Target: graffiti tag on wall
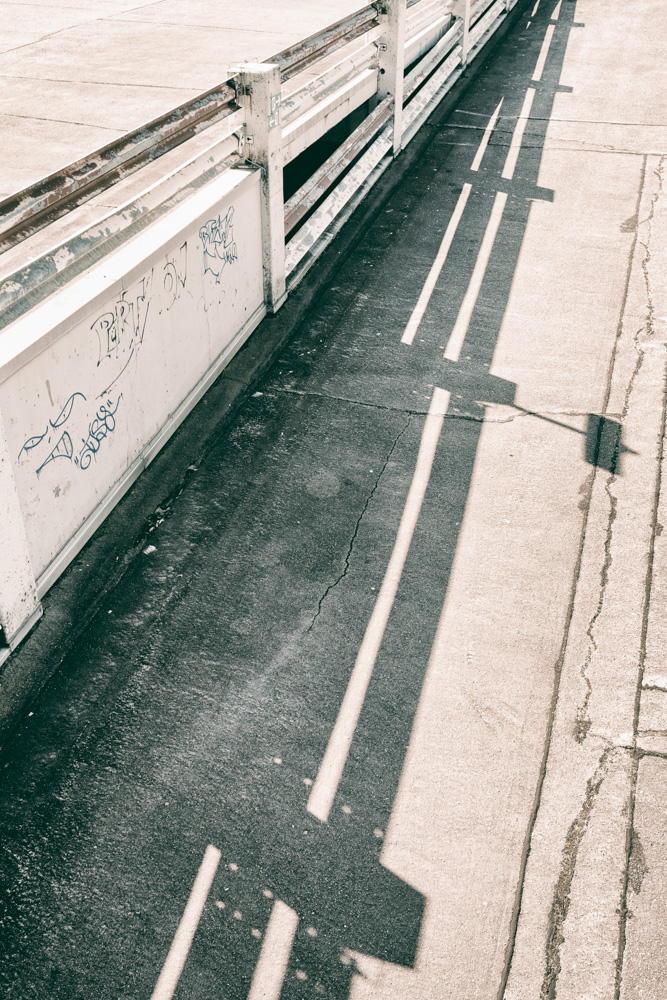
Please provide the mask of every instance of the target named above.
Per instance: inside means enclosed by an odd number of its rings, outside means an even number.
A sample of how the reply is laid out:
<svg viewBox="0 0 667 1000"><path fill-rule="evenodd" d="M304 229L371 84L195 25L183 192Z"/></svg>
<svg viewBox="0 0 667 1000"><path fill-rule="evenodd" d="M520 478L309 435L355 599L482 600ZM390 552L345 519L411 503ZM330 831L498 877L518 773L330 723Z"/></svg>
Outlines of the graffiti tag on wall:
<svg viewBox="0 0 667 1000"><path fill-rule="evenodd" d="M216 284L220 282L221 275L228 264L233 264L238 258L238 252L233 233L234 206L230 206L225 215L208 220L199 230L199 235L202 242L204 261L204 273L210 272L215 276Z"/></svg>
<svg viewBox="0 0 667 1000"><path fill-rule="evenodd" d="M116 414L123 396L116 386L142 345L148 327L155 327L158 316L169 312L184 294L193 295L188 289L188 243L186 240L177 250L170 252L161 268L157 263L149 272L120 294L89 326L96 340L97 356L95 366L104 376L96 382L106 386L101 391L73 392L57 414L46 422L45 428L27 438L18 453L19 463L31 462L38 479L49 466L61 467L64 461L84 472L96 462L104 441L116 430ZM211 272L217 285L226 267L238 261L238 251L234 236L234 206L230 206L224 214L208 220L198 231L203 253L204 273Z"/></svg>
<svg viewBox="0 0 667 1000"><path fill-rule="evenodd" d="M115 430L116 424L115 415L123 394L118 396L115 402L108 398L100 404L93 416L89 420L89 408L83 406L88 400L82 392L75 392L69 398L55 419L49 420L43 433L30 436L23 445L18 456L19 463L23 457L35 463L35 472L38 478L46 467L60 459L73 463L82 471L87 470L99 451L104 439ZM74 426L80 426L84 420L84 432L80 438L81 446L74 443L77 436ZM79 416L70 423L75 406L79 412ZM80 398L84 403L77 403Z"/></svg>

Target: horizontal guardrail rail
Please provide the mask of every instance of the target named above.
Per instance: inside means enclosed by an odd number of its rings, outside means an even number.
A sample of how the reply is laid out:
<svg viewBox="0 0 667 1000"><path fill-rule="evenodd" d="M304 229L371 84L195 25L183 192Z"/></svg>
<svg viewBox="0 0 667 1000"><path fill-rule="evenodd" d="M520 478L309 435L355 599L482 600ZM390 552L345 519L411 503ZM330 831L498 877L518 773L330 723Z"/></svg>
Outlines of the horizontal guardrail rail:
<svg viewBox="0 0 667 1000"><path fill-rule="evenodd" d="M280 69L282 83L307 70L314 62L319 61L325 56L348 44L378 24L378 7L374 4L369 4L358 11L343 18L319 32L274 56L271 61L278 65ZM412 0L413 4L419 0Z"/></svg>
<svg viewBox="0 0 667 1000"><path fill-rule="evenodd" d="M411 139L519 0L377 0L280 53L267 63L239 65L225 83L0 202L0 496L9 516L0 523L0 544L21 572L0 582L0 628L8 649L14 648L40 614L40 599L268 311L274 313L376 181ZM101 208L97 222L72 228L45 252L21 254L21 241L103 190L118 183L116 209ZM286 202L283 189L284 167L355 112L355 124L323 163L314 158L312 174ZM123 181L176 146L184 148L157 181L122 202ZM211 128L209 145L188 157L186 140Z"/></svg>
<svg viewBox="0 0 667 1000"><path fill-rule="evenodd" d="M0 202L0 253L40 228L204 130L237 112L238 80L234 78L155 119ZM381 25L383 3L370 4L271 58L279 66L282 84L288 83L340 49L351 50L317 77L304 80L293 90L283 89L283 124L287 140L282 162L289 162L341 118L324 113L323 101L349 112L379 90L371 84L372 72L381 69L378 48L383 31ZM462 0L406 0L404 65L409 65L426 53L429 57L409 79L418 86L447 54L445 46L439 46L444 35L451 42L454 30L462 31L466 13L455 16L454 7ZM469 7L470 45L474 45L500 12L513 5L506 0L474 0ZM301 137L289 138L299 132L300 119L309 114L315 120L317 107L323 124L318 129L312 120Z"/></svg>
<svg viewBox="0 0 667 1000"><path fill-rule="evenodd" d="M200 132L230 115L237 109L235 88L225 83L114 141L30 186L0 201L0 252L37 228L42 219L45 224L77 205L85 194L89 198L102 187L107 187Z"/></svg>

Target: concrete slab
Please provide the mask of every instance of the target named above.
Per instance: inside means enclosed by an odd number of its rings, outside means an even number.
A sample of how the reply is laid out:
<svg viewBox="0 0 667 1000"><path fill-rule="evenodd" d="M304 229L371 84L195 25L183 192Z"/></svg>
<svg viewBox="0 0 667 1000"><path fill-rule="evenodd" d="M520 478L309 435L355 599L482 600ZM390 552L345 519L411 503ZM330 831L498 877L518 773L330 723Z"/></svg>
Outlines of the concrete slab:
<svg viewBox="0 0 667 1000"><path fill-rule="evenodd" d="M155 0L69 0L65 6L58 0L38 0L40 8L60 8L65 7L69 9L92 13L97 17L103 17L124 10L131 10L150 5ZM15 5L17 0L0 0L0 8L9 5Z"/></svg>
<svg viewBox="0 0 667 1000"><path fill-rule="evenodd" d="M609 390L608 411L623 415L623 444L632 450L624 455L621 470L597 469L581 499L588 513L567 638L545 777L531 842L506 994L508 1000L524 1000L556 990L560 998L607 997L615 982L620 941L629 816L631 808L635 711L642 664L646 577L651 549L663 421L664 357L638 337L645 329L647 315L643 263L649 209L659 187L650 171L645 176L637 214L642 223L634 248ZM585 858L588 842L599 864L579 864L579 850Z"/></svg>
<svg viewBox="0 0 667 1000"><path fill-rule="evenodd" d="M49 35L85 22L96 19L99 15L94 8L82 9L70 8L66 5L55 7L37 3L22 4L18 3L4 2L0 7L3 24L3 35L5 26L8 32L17 31L33 33L35 39Z"/></svg>
<svg viewBox="0 0 667 1000"><path fill-rule="evenodd" d="M106 20L102 31L98 22L87 23L59 33L32 45L29 52L5 52L0 58L0 76L21 77L26 75L26 59L40 63L40 79L105 84L131 84L150 87L208 90L226 78L230 64L240 60L260 61L289 43L293 36L285 32L237 32L200 26ZM196 58L183 58L183 53L196 53Z"/></svg>
<svg viewBox="0 0 667 1000"><path fill-rule="evenodd" d="M667 734L667 690L644 689L641 694L640 709L638 727L638 731L642 733L649 732L661 732Z"/></svg>
<svg viewBox="0 0 667 1000"><path fill-rule="evenodd" d="M664 930L667 920L667 847L665 817L667 813L667 760L653 757L643 757L639 764L628 886L628 916L622 981L620 994L621 1000L651 1000L662 995L667 975L667 951L665 947Z"/></svg>
<svg viewBox="0 0 667 1000"><path fill-rule="evenodd" d="M287 3L274 4L266 0L255 0L250 4L244 4L241 8L231 0L161 0L134 10L113 15L114 20L224 28L227 32L250 31L261 34L277 33L282 34L286 32L303 37L340 18L359 9L361 5L358 0L342 0L333 7L330 0L291 0Z"/></svg>

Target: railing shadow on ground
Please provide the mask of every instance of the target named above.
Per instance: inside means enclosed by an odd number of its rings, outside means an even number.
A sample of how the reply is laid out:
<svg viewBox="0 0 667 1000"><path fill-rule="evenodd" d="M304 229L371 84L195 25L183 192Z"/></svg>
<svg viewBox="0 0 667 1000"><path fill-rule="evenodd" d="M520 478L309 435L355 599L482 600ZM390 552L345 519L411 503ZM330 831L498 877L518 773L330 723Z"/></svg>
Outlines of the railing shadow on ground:
<svg viewBox="0 0 667 1000"><path fill-rule="evenodd" d="M474 186L460 231L479 249L497 193L507 192L507 205L465 340L464 357L457 361L443 360L440 350L455 323L476 259L457 252L456 237L451 252L459 270L456 285L449 284L444 270L435 322L443 329L434 337L426 314L423 328L430 358L418 362L433 383L450 392L458 414L478 418L467 423L464 435L449 433L446 419L423 510L336 801L338 810L324 827L305 812L291 824L287 818L269 839L261 828L251 869L259 869L272 894L288 903L303 919L293 947L290 970L304 970L307 980L287 975L279 995L284 1000L301 997L309 990L341 998L348 995L355 964L349 953L357 952L410 968L415 965L425 898L390 872L379 861L383 842L368 835L373 823L378 835L387 829L440 611L437 594L444 598L456 549L457 527L463 520L485 407L489 404L515 405L515 385L489 373L533 200L552 198L552 193L537 187L541 156L556 94L575 7L573 0L564 0L541 81L533 81L534 55L521 59L521 78L513 78L498 125L477 176L468 175ZM391 294L396 258L411 251L379 232L375 225L337 283L340 300L328 320L345 328L345 347L351 351L365 321L376 324L383 307L374 294ZM448 144L458 149L452 159L470 157L499 100L497 89L474 87L475 114L483 124L473 131L476 138L466 150L457 123L443 126L427 158L446 157ZM620 429L615 421L591 413L583 442L588 463L619 472ZM439 197L438 185L451 183L444 174L423 186L427 166L422 162L390 204L406 199L405 218L421 198L425 223ZM528 86L537 91L514 179L504 181L501 175L513 130ZM281 368L290 368L290 392L309 392L315 361L303 361L309 336L305 334ZM374 262L377 271L360 311L354 312L360 285L349 272ZM225 984L228 996L245 995L238 983L249 983L252 969L243 961L230 972ZM226 834L223 855L248 858L247 831L237 839ZM205 961L211 938L203 932L191 956L193 969ZM408 315L409 296L394 311L394 330ZM257 893L256 878L249 874L246 906ZM547 16L538 23L541 39L549 23ZM447 484L454 478L459 486L454 499ZM363 359L355 365L362 379L367 373ZM341 815L341 803L348 803L351 816ZM583 433L563 423L566 433ZM431 564L427 579L423 577L423 565ZM447 496L446 510L436 502ZM343 361L349 376L350 354Z"/></svg>
<svg viewBox="0 0 667 1000"><path fill-rule="evenodd" d="M451 393L451 412L474 420L445 421L424 504L331 817L325 825L307 813L277 756L267 768L260 763L278 743L290 749L295 769L308 776L317 771L366 622L355 623L356 590L340 589L333 607L304 629L295 619L295 595L245 578L261 572L230 560L229 578L210 586L207 609L191 603L186 612L162 622L165 632L194 629L198 645L183 658L204 657L221 637L220 608L239 620L245 600L262 646L263 664L248 661L250 642L240 631L214 654L227 663L208 695L225 692L225 710L232 713L241 689L257 702L249 722L247 707L224 725L227 740L242 723L254 727L257 748L237 751L234 766L222 759L211 774L185 770L172 794L186 802L190 829L181 836L169 818L157 822L151 845L138 848L157 861L143 892L148 916L135 934L142 995L147 991L153 956L141 955L142 936L164 938L176 915L171 901L160 915L160 899L186 899L192 876L183 847L206 837L221 851L222 861L175 996L246 998L274 899L285 901L300 917L286 976L276 995L285 1000L321 995L346 998L355 973L354 951L412 969L416 963L426 897L382 865L382 839L388 827L464 515L486 404L515 405L515 384L489 374L533 200L551 196L537 187L538 171L575 8L574 0L564 0L541 81L533 83L534 54L518 55L496 132L477 174L465 173L485 125L474 130L476 138L466 145L457 119L439 129L427 154L388 204L395 217L380 216L288 350L266 379L265 427L273 426L261 448L280 447L277 430L327 404L318 397L314 364L336 368L336 379L367 388L371 329L388 318L382 298L396 290L396 261L411 250L396 244L394 218L398 216L433 242L428 223L461 178L474 186L449 261L456 261L456 281L445 268L422 326L424 337L411 350L401 385L391 373L408 351L397 342L417 297L412 287L390 306L396 345L374 363L380 391L398 403L387 456L414 453L422 422L416 407L403 419L414 389L436 385ZM253 462L230 441L221 443L216 460L184 499L221 534L230 523ZM497 192L507 192L507 203L459 360L443 360L442 349L460 311ZM56 719L73 690L84 693L102 643L114 641L110 623L97 623L87 648L69 657L50 695ZM591 414L584 444L587 462L617 471L622 442L608 419ZM164 636L152 636L141 653L151 663L162 662L180 712L195 717ZM513 129L528 86L536 90L529 126L513 180L501 179ZM52 971L50 997L90 996L91 973L76 972L74 959L69 970ZM498 104L499 90L477 83L464 100L480 122L487 123ZM97 996L118 995L125 972L115 969L111 950L105 979L97 982ZM262 600L286 608L283 626L275 633L262 627ZM305 345L320 341L318 323L337 329L314 359ZM225 484L211 512L204 514L202 496L219 479ZM256 538L262 509L245 512L248 539ZM534 23L542 39L555 3L550 0ZM154 741L180 725L177 714L155 726ZM7 935L8 954L20 952L21 923ZM332 675L315 678L313 664L330 665ZM422 248L426 274L437 248ZM113 746L107 752L115 768L123 752ZM377 265L372 283L359 274L371 264ZM340 448L349 428L331 432ZM174 592L184 597L191 586L174 582ZM392 510L385 520L394 530L400 515ZM267 712L290 723L263 723ZM286 567L302 554L281 554ZM280 391L289 364L289 393ZM160 745L147 745L144 754L156 753ZM406 496L400 476L393 485ZM103 724L94 739L107 738ZM324 691L312 693L316 678ZM130 616L131 589L124 610ZM8 780L5 796L17 788ZM28 740L18 755L30 753ZM270 479L255 485L271 489Z"/></svg>

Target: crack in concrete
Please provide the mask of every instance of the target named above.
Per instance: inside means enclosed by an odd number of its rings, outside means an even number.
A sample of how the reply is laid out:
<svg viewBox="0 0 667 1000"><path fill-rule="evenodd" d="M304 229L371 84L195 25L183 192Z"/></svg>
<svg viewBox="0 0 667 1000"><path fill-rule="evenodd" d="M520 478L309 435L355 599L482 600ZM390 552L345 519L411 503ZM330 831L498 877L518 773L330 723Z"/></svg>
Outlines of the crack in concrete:
<svg viewBox="0 0 667 1000"><path fill-rule="evenodd" d="M553 692L540 776L536 792L534 805L526 835L522 863L505 962L505 967L498 994L498 1000L504 998L513 962L517 929L522 910L527 865L537 817L541 809L545 778L552 747L556 707L559 699L561 676L578 592L584 549L587 538L595 469L588 493L588 502L584 509L584 520L570 598L566 625L555 671ZM554 997L560 968L560 944L557 940L559 928L562 933L565 916L563 909L564 897L558 895L558 889L564 887L565 879L556 884L549 927L545 944L546 958L542 995L549 994ZM608 408L618 347L623 331L624 319L639 232L635 229L627 265L622 302L615 341L608 366L603 412ZM644 155L638 186L635 216L638 217L644 188L647 159ZM614 753L613 749L607 746L603 755ZM574 876L574 867L568 884L571 885ZM573 857L570 852L570 862L576 861ZM570 836L570 846L574 846L574 842ZM576 831L571 827L570 834Z"/></svg>
<svg viewBox="0 0 667 1000"><path fill-rule="evenodd" d="M591 721L588 711L592 690L589 674L589 669L592 659L598 648L595 636L595 627L602 610L612 561L611 547L612 543L613 525L617 515L617 497L610 491L617 477L613 473L605 482L605 491L609 500L610 508L605 541L605 554L600 576L600 589L597 607L590 621L586 631L589 643L580 672L586 686L586 692L583 704L578 708L575 723L575 739L582 744L591 728ZM650 339L654 332L654 308L650 274L651 248L655 207L664 187L664 167L665 157L662 157L656 170L659 181L658 189L651 200L648 216L643 222L649 226L646 242L639 241L644 251L641 264L646 289L647 311L645 326L638 329L633 336L633 346L638 356L626 389L620 420L622 425L628 413L631 396L638 376L644 362L645 351L640 342L642 332ZM616 467L621 441L620 434L615 445L612 468ZM598 451L600 446L600 435L597 444Z"/></svg>
<svg viewBox="0 0 667 1000"><path fill-rule="evenodd" d="M627 867L627 880L630 888L635 896L640 893L644 879L650 871L639 833L636 829L632 829L631 840L630 854Z"/></svg>
<svg viewBox="0 0 667 1000"><path fill-rule="evenodd" d="M617 516L617 498L611 493L611 487L617 477L613 473L605 482L605 491L609 500L610 506L605 539L604 558L600 573L600 587L596 609L587 627L586 632L589 642L584 661L580 669L580 674L586 685L586 693L583 704L578 708L575 721L575 738L578 743L583 743L590 730L592 722L588 712L589 703L592 695L592 686L589 674L589 669L592 659L598 648L595 636L595 627L602 611L611 566L613 560L611 548L612 544L613 526ZM618 450L618 442L615 449Z"/></svg>
<svg viewBox="0 0 667 1000"><path fill-rule="evenodd" d="M658 441L658 454L656 482L654 491L653 528L649 549L649 556L646 572L639 668L635 700L633 728L635 750L631 783L626 845L626 865L625 878L619 910L619 935L614 1000L620 1000L622 986L627 932L627 922L630 916L628 901L628 889L635 889L632 879L635 874L632 867L635 832L635 814L636 794L640 757L645 754L637 745L641 699L644 680L647 638L655 553L655 539L663 530L658 518L662 480L662 470L664 454L665 425L667 418L667 368L663 368L663 404L661 424ZM648 338L653 335L654 310L650 276L651 242L656 204L664 188L664 168L665 156L659 162L656 174L659 181L658 189L652 199L648 217L643 224L648 223L649 231L644 248L642 267L646 289L648 311L646 328ZM639 352L639 330L635 335L635 346ZM658 752L648 751L647 755L664 756Z"/></svg>
<svg viewBox="0 0 667 1000"><path fill-rule="evenodd" d="M648 227L648 232L646 242L641 244L644 249L644 255L642 261L642 268L646 290L648 310L646 328L646 336L650 338L654 335L654 320L655 312L653 300L652 285L650 272L651 254L651 246L653 234L653 224L656 205L664 189L664 172L665 156L661 157L655 172L659 182L658 187L651 201L648 217L645 221Z"/></svg>
<svg viewBox="0 0 667 1000"><path fill-rule="evenodd" d="M587 783L585 796L580 809L569 829L563 849L560 873L554 892L547 936L545 960L545 970L539 1000L556 1000L556 988L561 969L561 947L565 940L564 925L569 909L578 853L589 824L595 802L604 779L608 773L612 762L612 756L619 757L623 750L606 748L599 759L595 772Z"/></svg>
<svg viewBox="0 0 667 1000"><path fill-rule="evenodd" d="M412 416L408 413L406 422L395 438L383 464L367 497L356 523L345 557L343 570L333 582L328 585L318 602L317 610L306 632L311 632L317 619L321 613L324 602L329 595L340 583L345 577L349 571L352 552L362 521L400 439L408 429Z"/></svg>

